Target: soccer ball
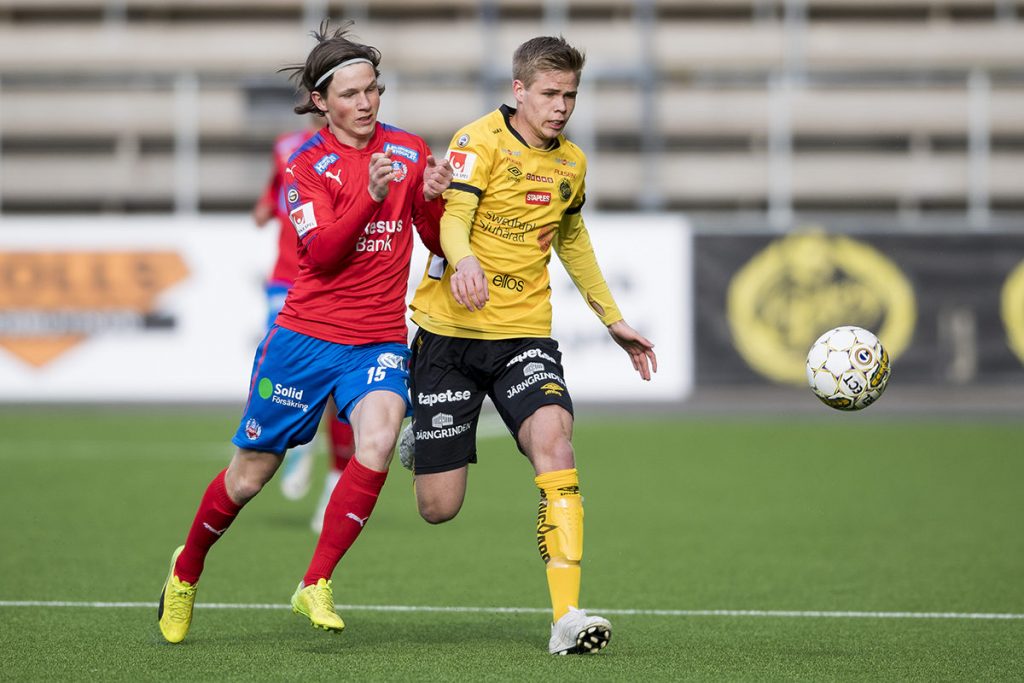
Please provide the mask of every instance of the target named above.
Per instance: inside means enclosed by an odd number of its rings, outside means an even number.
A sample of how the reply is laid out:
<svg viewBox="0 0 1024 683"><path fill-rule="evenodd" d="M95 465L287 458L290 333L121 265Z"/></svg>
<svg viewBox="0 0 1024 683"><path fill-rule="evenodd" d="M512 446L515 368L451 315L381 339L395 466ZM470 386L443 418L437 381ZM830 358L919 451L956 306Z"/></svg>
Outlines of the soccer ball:
<svg viewBox="0 0 1024 683"><path fill-rule="evenodd" d="M874 403L884 391L890 376L890 362L888 354L878 339L872 332L856 326L842 326L827 331L816 340L809 351L806 362L806 376L811 389L825 404L835 409L852 411L862 409Z"/></svg>

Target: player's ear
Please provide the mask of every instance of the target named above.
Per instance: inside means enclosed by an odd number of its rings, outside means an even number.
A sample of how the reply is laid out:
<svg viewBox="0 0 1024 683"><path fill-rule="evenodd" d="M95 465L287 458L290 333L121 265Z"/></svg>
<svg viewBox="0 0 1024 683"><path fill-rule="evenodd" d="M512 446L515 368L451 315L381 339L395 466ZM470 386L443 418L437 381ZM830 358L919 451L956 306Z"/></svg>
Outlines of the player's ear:
<svg viewBox="0 0 1024 683"><path fill-rule="evenodd" d="M327 101L319 91L313 91L311 94L311 99L314 105L322 112L326 113L328 110Z"/></svg>
<svg viewBox="0 0 1024 683"><path fill-rule="evenodd" d="M521 80L515 79L512 83L512 91L517 103L521 104L524 100L526 88L525 84Z"/></svg>

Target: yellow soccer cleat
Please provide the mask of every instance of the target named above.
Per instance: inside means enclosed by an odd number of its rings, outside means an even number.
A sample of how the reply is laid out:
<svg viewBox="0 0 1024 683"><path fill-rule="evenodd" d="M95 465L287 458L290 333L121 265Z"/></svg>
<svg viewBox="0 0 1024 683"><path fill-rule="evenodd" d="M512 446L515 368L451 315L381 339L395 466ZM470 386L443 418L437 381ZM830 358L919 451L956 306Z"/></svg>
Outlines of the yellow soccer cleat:
<svg viewBox="0 0 1024 683"><path fill-rule="evenodd" d="M335 610L331 581L322 578L314 585L304 587L301 581L291 599L291 603L294 613L304 615L309 618L314 628L320 628L330 631L341 631L346 626Z"/></svg>
<svg viewBox="0 0 1024 683"><path fill-rule="evenodd" d="M171 643L180 643L185 637L190 627L197 586L180 580L174 574L175 562L185 546L179 546L172 555L169 573L161 594L158 606L158 619L161 632L166 640Z"/></svg>

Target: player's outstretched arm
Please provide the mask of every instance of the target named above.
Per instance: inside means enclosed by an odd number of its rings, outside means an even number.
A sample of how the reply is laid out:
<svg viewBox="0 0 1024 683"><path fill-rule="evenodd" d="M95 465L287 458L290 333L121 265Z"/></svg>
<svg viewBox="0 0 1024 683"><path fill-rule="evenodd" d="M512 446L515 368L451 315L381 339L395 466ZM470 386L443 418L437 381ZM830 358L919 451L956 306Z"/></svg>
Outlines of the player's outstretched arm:
<svg viewBox="0 0 1024 683"><path fill-rule="evenodd" d="M457 263L455 272L451 278L451 291L456 302L466 307L469 311L482 310L489 299L488 287L486 277L481 265L475 256L470 255L463 258Z"/></svg>
<svg viewBox="0 0 1024 683"><path fill-rule="evenodd" d="M627 352L635 369L645 381L650 381L652 373L657 373L657 359L653 350L654 344L636 331L623 320L610 324L607 328L614 341Z"/></svg>

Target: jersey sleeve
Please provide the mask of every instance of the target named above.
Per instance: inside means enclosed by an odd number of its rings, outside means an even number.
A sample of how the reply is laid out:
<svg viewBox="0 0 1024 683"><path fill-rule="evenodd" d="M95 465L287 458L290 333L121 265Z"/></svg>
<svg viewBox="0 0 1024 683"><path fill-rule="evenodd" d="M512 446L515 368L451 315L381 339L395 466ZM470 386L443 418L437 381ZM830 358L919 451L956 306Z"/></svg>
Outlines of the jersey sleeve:
<svg viewBox="0 0 1024 683"><path fill-rule="evenodd" d="M464 258L473 254L470 244L470 233L475 213L479 203L479 197L472 193L454 191L447 195L445 211L440 224L440 242L443 250L443 254L454 267Z"/></svg>
<svg viewBox="0 0 1024 683"><path fill-rule="evenodd" d="M412 198L412 209L413 223L422 243L435 255L444 256L440 240L440 222L446 206L442 195L429 202L424 198L424 179L423 175L426 171L427 159L431 156L431 152L425 141L417 137L417 149L424 165Z"/></svg>
<svg viewBox="0 0 1024 683"><path fill-rule="evenodd" d="M623 319L597 262L589 234L586 228L581 214L577 211L565 214L553 241L553 247L570 277L591 309L606 326Z"/></svg>
<svg viewBox="0 0 1024 683"><path fill-rule="evenodd" d="M323 177L316 173L311 164L306 160L292 164L294 179L287 188L289 218L298 236L302 249L313 266L323 269L330 269L346 259L354 250L355 245L365 226L381 204L373 199L366 187L355 187L341 195L341 201L336 204L326 186Z"/></svg>
<svg viewBox="0 0 1024 683"><path fill-rule="evenodd" d="M470 234L479 200L488 188L496 150L493 144L484 144L485 138L470 127L459 131L453 137L446 156L453 169L452 183L444 195L446 202L445 213L441 221L441 243L446 258L453 266L464 258L473 254L470 244Z"/></svg>
<svg viewBox="0 0 1024 683"><path fill-rule="evenodd" d="M413 204L413 222L423 244L434 254L443 256L443 250L440 235L440 226L445 207L444 199L440 197L428 202L423 198L422 182Z"/></svg>

